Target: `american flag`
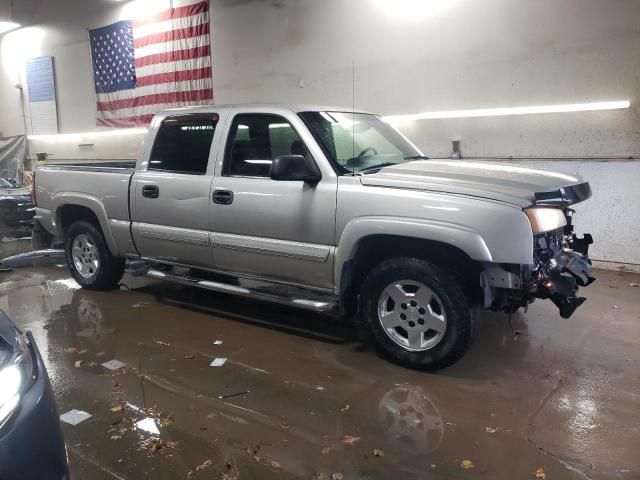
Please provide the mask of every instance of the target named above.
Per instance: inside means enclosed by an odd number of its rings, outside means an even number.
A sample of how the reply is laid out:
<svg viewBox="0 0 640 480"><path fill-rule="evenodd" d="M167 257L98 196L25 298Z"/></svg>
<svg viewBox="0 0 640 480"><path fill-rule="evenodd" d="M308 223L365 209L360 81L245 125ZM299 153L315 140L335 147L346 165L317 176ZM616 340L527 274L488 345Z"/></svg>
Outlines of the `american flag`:
<svg viewBox="0 0 640 480"><path fill-rule="evenodd" d="M213 98L210 45L209 1L203 1L161 11L145 18L120 21L101 28L89 30L95 89L97 97L97 124L101 126L146 126L157 112L165 108L197 104L212 103Z"/></svg>

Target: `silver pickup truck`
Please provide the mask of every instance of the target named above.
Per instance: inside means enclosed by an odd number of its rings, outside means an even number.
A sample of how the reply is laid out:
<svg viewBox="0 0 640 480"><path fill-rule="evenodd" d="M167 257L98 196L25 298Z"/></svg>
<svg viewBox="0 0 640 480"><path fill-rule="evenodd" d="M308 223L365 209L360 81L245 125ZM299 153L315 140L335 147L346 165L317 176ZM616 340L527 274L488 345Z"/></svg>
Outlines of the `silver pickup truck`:
<svg viewBox="0 0 640 480"><path fill-rule="evenodd" d="M67 263L75 279L85 288L100 290L115 288L123 275L126 258L148 261L147 276L316 311L332 311L363 322L374 345L387 358L407 366L434 371L458 360L469 347L477 329L480 309L513 312L539 298L548 298L558 306L561 317L569 317L585 299L576 295L579 287L593 282L587 251L592 236L577 237L573 234L571 206L592 196L589 184L576 176L491 163L429 160L403 135L373 114L314 106L242 105L168 109L155 117L135 165L117 164L50 165L38 168L35 177L36 219L45 230L65 242Z"/></svg>

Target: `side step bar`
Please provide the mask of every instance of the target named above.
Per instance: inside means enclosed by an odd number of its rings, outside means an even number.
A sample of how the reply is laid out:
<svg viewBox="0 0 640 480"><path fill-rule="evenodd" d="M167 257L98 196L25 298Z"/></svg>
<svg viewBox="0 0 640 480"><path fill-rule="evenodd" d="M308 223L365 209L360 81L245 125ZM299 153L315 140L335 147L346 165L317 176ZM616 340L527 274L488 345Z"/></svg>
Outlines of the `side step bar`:
<svg viewBox="0 0 640 480"><path fill-rule="evenodd" d="M286 292L287 288L278 287L278 291L269 291L269 289L264 287L255 288L251 289L240 285L234 285L182 275L151 269L147 271L146 275L152 278L210 290L222 293L226 293L262 301L280 304L318 312L328 312L337 308L337 298L327 295L318 294L318 298L301 298L301 296L293 294L292 290L299 294L302 290L298 288L291 288L289 293Z"/></svg>

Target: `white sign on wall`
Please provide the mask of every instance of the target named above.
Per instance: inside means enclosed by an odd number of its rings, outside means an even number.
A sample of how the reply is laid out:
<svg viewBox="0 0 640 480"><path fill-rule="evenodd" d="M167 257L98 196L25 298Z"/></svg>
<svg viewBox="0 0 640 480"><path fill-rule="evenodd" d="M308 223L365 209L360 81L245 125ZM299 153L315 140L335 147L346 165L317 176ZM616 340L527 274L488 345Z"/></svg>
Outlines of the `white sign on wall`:
<svg viewBox="0 0 640 480"><path fill-rule="evenodd" d="M53 134L58 133L55 82L53 68L53 57L49 56L32 58L26 61L26 71L31 127L31 134Z"/></svg>

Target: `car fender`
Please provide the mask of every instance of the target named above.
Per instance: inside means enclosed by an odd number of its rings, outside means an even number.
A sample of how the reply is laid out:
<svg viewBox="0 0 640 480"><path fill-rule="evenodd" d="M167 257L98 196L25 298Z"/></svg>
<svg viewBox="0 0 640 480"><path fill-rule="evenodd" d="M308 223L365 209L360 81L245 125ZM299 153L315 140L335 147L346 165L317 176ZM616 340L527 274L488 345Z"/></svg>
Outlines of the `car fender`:
<svg viewBox="0 0 640 480"><path fill-rule="evenodd" d="M55 219L54 227L58 238L64 238L64 234L61 223L61 215L64 206L75 205L88 208L97 218L105 240L112 255L118 256L118 249L109 224L108 216L103 204L98 198L88 194L76 192L63 192L55 195L52 200L54 206L52 218Z"/></svg>
<svg viewBox="0 0 640 480"><path fill-rule="evenodd" d="M471 259L484 262L493 262L492 254L480 233L468 227L440 221L420 219L373 216L354 219L347 224L340 238L338 245L334 270L334 277L336 285L336 291L340 291L340 282L344 265L352 258L355 253L358 242L370 235L389 235L428 240L441 242L455 247L466 253Z"/></svg>

